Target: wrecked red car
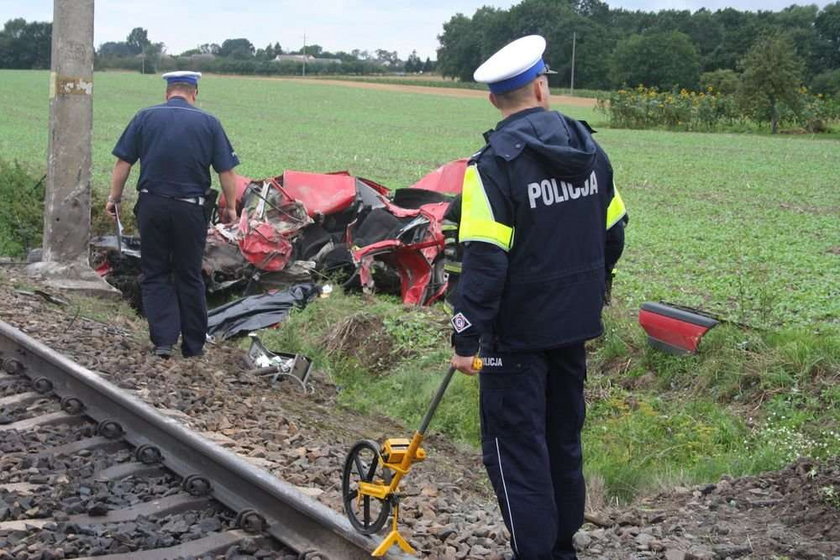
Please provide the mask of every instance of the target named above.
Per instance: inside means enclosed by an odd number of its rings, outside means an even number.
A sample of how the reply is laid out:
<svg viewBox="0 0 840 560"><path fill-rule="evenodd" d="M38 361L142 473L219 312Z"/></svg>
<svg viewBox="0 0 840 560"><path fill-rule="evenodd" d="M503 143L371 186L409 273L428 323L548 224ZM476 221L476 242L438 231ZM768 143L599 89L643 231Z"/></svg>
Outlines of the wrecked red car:
<svg viewBox="0 0 840 560"><path fill-rule="evenodd" d="M398 292L405 303L425 305L436 301L443 295L446 285L442 256L445 241L441 226L443 215L453 196L460 192L466 160L457 160L434 171L410 187L392 192L381 184L343 172L324 174L289 171L274 178L256 181L241 178L237 191L237 208L241 217L236 227L235 239L242 256L259 271L267 273L288 271L297 281L306 272L328 276L337 275L345 286L359 286L368 291ZM216 230L229 242L234 239L231 231L224 235ZM219 204L223 209L228 202L222 198Z"/></svg>
<svg viewBox="0 0 840 560"><path fill-rule="evenodd" d="M212 223L209 229L203 267L209 293L239 288L247 295L298 282L338 282L347 288L360 288L366 291L399 294L405 303L423 305L439 300L446 290L446 275L443 264L445 238L442 229L443 216L452 198L460 192L467 159L452 161L430 173L412 186L394 191L368 179L351 176L348 172L314 173L288 170L276 177L258 180L239 177L236 204L240 219L234 224ZM230 203L221 196L218 207L223 208ZM106 266L100 270L104 275L112 271Z"/></svg>

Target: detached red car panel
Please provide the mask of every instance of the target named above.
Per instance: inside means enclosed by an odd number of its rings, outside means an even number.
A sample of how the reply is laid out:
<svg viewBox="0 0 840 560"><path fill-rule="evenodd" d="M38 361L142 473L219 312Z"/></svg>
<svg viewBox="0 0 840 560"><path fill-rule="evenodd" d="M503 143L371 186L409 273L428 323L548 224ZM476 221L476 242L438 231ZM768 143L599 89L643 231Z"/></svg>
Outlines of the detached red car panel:
<svg viewBox="0 0 840 560"><path fill-rule="evenodd" d="M652 346L671 354L692 354L697 352L701 338L713 327L719 323L717 319L693 309L661 303L646 302L642 304L639 315L639 322L648 335L649 342Z"/></svg>
<svg viewBox="0 0 840 560"><path fill-rule="evenodd" d="M446 193L453 195L457 195L461 192L463 179L468 162L468 158L462 158L443 165L434 171L425 176L411 187L432 191Z"/></svg>

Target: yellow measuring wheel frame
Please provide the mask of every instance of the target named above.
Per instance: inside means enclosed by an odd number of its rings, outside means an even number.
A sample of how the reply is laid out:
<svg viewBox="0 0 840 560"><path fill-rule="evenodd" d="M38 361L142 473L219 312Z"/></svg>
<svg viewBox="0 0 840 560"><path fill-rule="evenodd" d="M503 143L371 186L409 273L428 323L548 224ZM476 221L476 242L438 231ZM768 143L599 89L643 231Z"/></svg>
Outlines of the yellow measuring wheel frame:
<svg viewBox="0 0 840 560"><path fill-rule="evenodd" d="M342 492L345 510L349 520L355 529L364 534L371 535L377 533L383 528L392 512L390 531L372 553L372 557L382 557L394 544L407 553L414 554L415 550L398 531L399 503L399 484L415 463L423 461L427 456L426 452L421 446L426 431L455 371L455 367L450 367L439 387L420 426L411 439L403 438L387 438L381 446L370 440L361 440L352 447L345 460L342 481ZM480 371L482 363L477 356L473 363L473 368Z"/></svg>

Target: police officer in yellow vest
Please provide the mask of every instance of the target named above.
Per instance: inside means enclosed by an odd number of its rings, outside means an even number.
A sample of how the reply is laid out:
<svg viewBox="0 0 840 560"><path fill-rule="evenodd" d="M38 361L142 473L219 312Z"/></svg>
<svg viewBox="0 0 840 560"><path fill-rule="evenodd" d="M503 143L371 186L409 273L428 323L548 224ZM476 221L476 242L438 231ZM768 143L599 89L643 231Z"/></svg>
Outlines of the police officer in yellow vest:
<svg viewBox="0 0 840 560"><path fill-rule="evenodd" d="M614 184L611 165L587 124L549 110L548 68L542 59L546 44L544 38L534 35L518 39L498 51L475 71L475 80L489 84L491 102L504 117L485 137L487 145L472 158L464 178L459 239L463 246L462 274L454 303L452 365L464 373L475 374L472 357L481 356L480 389L483 461L496 494L517 560L553 560L577 558L571 539L582 524L585 498L580 435L585 415L583 389L586 372L585 341L602 334L601 315L607 279L623 249L626 211Z"/></svg>

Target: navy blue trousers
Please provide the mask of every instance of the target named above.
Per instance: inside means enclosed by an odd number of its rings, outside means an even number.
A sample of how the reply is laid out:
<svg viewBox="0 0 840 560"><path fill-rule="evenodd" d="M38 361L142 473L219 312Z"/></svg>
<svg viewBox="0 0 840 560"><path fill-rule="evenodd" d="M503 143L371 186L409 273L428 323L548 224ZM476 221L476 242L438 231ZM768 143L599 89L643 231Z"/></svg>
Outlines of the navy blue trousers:
<svg viewBox="0 0 840 560"><path fill-rule="evenodd" d="M480 374L480 397L483 461L495 491L505 523L511 534L511 546L518 560L568 560L577 558L571 539L582 524L585 502L585 487L582 469L581 431L585 415L583 388L586 375L586 357L584 343L552 350L524 353L497 353L481 351L484 366Z"/></svg>
<svg viewBox="0 0 840 560"><path fill-rule="evenodd" d="M148 321L151 341L156 346L174 346L182 334L181 352L187 357L201 354L205 343L207 328L207 312L204 280L201 271L207 228L203 207L199 205L141 192L135 209L141 240L141 288L144 311Z"/></svg>

